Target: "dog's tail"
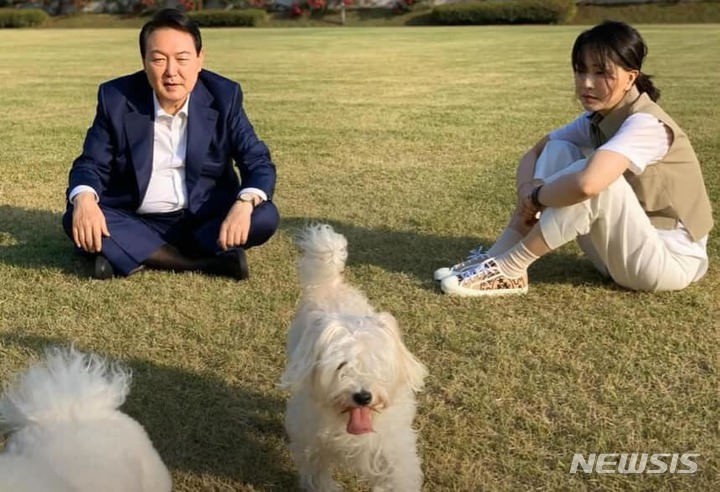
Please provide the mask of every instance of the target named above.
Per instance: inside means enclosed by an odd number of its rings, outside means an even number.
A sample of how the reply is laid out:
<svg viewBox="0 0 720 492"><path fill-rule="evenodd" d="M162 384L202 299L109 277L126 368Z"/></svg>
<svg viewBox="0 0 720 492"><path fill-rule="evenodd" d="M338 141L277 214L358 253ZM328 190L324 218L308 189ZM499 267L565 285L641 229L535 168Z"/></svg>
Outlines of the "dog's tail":
<svg viewBox="0 0 720 492"><path fill-rule="evenodd" d="M105 413L118 408L123 404L129 391L131 376L130 372L114 364L110 364L103 358L94 354L85 354L72 349L56 349L48 350L44 362L36 363L18 377L15 383L8 386L0 402L0 431L7 432L18 430L33 422L68 419L80 415L84 417Z"/></svg>
<svg viewBox="0 0 720 492"><path fill-rule="evenodd" d="M303 253L298 263L300 281L302 288L329 285L336 281L344 270L347 258L347 240L343 235L336 233L329 224L313 224L308 226L299 233L295 242Z"/></svg>

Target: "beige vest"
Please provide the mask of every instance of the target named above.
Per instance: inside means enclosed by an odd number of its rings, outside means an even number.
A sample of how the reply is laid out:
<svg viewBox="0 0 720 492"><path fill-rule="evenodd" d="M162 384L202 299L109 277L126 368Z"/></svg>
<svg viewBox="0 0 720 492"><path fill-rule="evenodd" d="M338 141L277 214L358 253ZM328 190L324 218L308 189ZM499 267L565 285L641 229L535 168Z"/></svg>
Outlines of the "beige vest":
<svg viewBox="0 0 720 492"><path fill-rule="evenodd" d="M663 159L647 167L639 177L628 170L624 175L654 227L661 229L675 229L680 221L685 226L693 241L697 241L708 234L713 225L711 206L706 190L699 163L687 136L665 112L644 93L640 94L634 85L622 101L604 118L596 112L591 118L591 135L595 149L613 137L627 117L635 113L648 113L662 122L671 130L673 138L668 152Z"/></svg>

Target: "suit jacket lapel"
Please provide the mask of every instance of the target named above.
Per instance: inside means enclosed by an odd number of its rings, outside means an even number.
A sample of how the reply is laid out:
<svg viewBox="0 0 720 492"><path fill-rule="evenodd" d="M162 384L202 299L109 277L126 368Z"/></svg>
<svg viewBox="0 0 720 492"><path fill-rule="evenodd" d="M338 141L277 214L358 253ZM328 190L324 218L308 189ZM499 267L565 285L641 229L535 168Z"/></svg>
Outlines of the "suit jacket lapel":
<svg viewBox="0 0 720 492"><path fill-rule="evenodd" d="M185 166L187 191L188 195L189 207L192 211L193 193L208 152L209 147L215 130L218 112L209 106L214 98L199 79L191 94L188 112L187 135L187 146Z"/></svg>
<svg viewBox="0 0 720 492"><path fill-rule="evenodd" d="M138 197L138 206L142 201L147 190L152 170L154 130L154 111L152 99L152 90L147 82L147 90L143 90L141 95L132 102L128 99L129 112L124 115L123 124L136 177Z"/></svg>

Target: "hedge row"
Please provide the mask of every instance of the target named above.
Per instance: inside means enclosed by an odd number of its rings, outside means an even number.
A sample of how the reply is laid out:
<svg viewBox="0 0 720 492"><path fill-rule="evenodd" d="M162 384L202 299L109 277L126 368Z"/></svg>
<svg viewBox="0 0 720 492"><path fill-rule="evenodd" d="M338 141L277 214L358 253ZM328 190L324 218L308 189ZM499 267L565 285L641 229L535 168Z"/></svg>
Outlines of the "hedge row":
<svg viewBox="0 0 720 492"><path fill-rule="evenodd" d="M632 25L641 23L648 24L670 24L720 23L720 1L713 0L705 1L681 1L677 3L672 3L629 5L611 5L607 6L593 5L582 5L578 7L578 12L571 22L572 24L585 25L593 25L601 22L606 19L622 20Z"/></svg>
<svg viewBox="0 0 720 492"><path fill-rule="evenodd" d="M266 11L259 9L244 9L242 10L209 10L193 11L187 12L188 16L197 22L200 27L255 27L265 22L267 18Z"/></svg>
<svg viewBox="0 0 720 492"><path fill-rule="evenodd" d="M499 24L562 24L572 19L576 12L575 2L571 0L489 0L475 3L468 3L446 4L434 7L431 16L434 23L449 25L476 25Z"/></svg>
<svg viewBox="0 0 720 492"><path fill-rule="evenodd" d="M0 28L16 28L37 26L43 24L49 17L47 13L40 9L26 9L0 8Z"/></svg>

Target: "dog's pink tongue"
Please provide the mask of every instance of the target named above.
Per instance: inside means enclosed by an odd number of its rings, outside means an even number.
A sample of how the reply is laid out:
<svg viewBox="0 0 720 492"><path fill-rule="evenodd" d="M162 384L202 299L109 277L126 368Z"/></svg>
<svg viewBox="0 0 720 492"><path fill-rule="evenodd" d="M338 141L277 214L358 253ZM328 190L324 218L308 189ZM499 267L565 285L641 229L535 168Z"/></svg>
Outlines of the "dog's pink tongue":
<svg viewBox="0 0 720 492"><path fill-rule="evenodd" d="M356 407L349 410L349 418L347 426L347 432L354 435L358 435L371 432L373 431L370 415L371 411L369 407Z"/></svg>

